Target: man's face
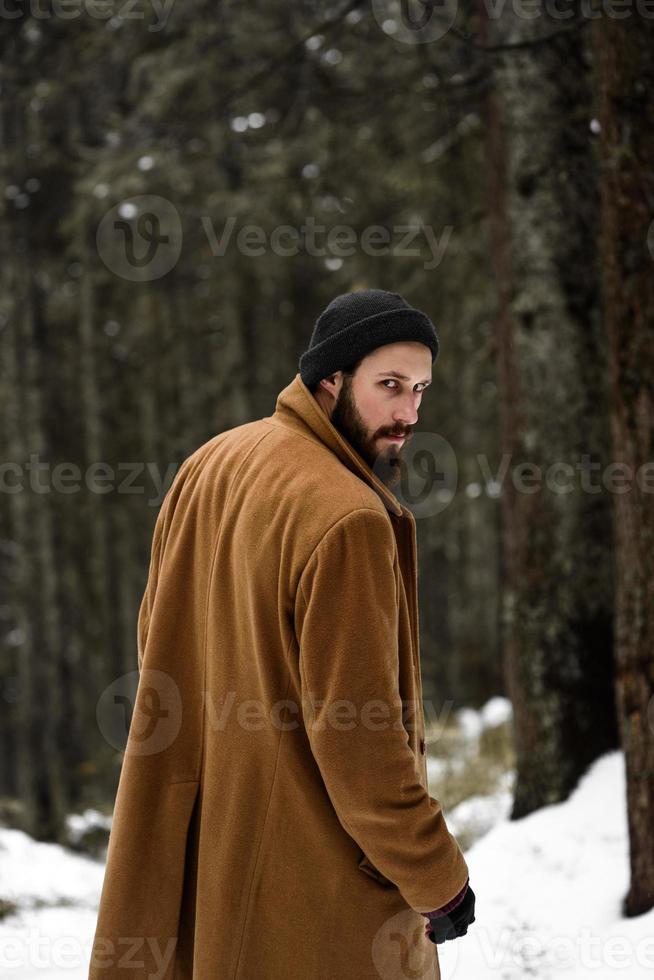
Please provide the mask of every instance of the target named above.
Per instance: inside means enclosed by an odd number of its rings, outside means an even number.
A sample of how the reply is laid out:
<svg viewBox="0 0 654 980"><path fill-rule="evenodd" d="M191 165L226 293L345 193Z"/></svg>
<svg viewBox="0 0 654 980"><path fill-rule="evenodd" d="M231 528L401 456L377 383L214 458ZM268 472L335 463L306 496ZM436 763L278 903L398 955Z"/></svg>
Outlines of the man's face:
<svg viewBox="0 0 654 980"><path fill-rule="evenodd" d="M422 393L431 381L432 352L426 345L412 341L389 344L376 349L363 360L352 378L339 372L324 380L316 396L329 415L331 422L368 464L386 485L393 486L399 481L401 451L412 436L411 427L417 422Z"/></svg>

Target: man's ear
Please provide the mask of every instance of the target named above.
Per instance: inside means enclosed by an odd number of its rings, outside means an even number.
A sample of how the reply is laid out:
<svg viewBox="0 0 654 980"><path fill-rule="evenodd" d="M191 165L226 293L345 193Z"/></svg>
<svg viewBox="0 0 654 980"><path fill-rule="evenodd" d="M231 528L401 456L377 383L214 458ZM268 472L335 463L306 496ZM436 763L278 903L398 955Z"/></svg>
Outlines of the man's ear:
<svg viewBox="0 0 654 980"><path fill-rule="evenodd" d="M329 396L335 400L337 397L343 382L343 373L339 370L320 380L317 387L317 391L325 391Z"/></svg>

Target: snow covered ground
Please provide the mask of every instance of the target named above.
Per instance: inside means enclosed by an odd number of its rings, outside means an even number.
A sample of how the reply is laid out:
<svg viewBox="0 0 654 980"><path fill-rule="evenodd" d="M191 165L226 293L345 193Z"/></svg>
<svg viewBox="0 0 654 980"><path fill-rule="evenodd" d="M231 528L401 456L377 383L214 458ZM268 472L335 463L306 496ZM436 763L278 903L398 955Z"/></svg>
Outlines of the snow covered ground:
<svg viewBox="0 0 654 980"><path fill-rule="evenodd" d="M511 799L511 772L493 797L471 797L445 815L452 830L475 823L483 835L465 852L476 897L476 919L465 938L439 946L442 980L565 980L645 980L654 977L654 911L631 921L620 917L620 903L628 881L624 762L620 751L603 756L589 769L568 802L544 808L520 821L508 821ZM0 898L15 900L20 906L19 914L0 921L0 976L19 980L85 980L103 874L103 864L54 845L38 843L18 831L0 828ZM500 698L476 720L467 708L464 721L471 735L504 719Z"/></svg>
<svg viewBox="0 0 654 980"><path fill-rule="evenodd" d="M80 980L86 978L104 868L102 863L77 854L58 845L37 842L20 831L0 828L0 898L13 901L19 905L19 914L0 920L0 977L21 980Z"/></svg>
<svg viewBox="0 0 654 980"><path fill-rule="evenodd" d="M439 946L442 980L512 980L561 978L567 980L645 980L654 977L654 911L633 919L621 918L620 904L628 885L628 846L625 800L624 754L616 751L597 759L582 778L569 801L546 807L518 821L501 820L465 853L476 897L476 919L465 938Z"/></svg>

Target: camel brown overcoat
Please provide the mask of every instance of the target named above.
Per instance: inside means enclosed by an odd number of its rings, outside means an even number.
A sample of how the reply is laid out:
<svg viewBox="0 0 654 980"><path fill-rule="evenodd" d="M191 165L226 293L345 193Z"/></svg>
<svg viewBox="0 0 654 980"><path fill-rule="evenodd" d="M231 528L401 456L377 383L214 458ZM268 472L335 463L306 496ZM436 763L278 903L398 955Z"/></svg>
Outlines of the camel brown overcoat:
<svg viewBox="0 0 654 980"><path fill-rule="evenodd" d="M279 395L272 415L218 434L184 460L160 508L153 535L149 575L138 618L138 688L117 792L89 978L186 980L432 980L439 977L437 949L427 938L421 913L447 903L465 884L469 868L437 801L428 793L419 653L415 519L341 435L298 375Z"/></svg>

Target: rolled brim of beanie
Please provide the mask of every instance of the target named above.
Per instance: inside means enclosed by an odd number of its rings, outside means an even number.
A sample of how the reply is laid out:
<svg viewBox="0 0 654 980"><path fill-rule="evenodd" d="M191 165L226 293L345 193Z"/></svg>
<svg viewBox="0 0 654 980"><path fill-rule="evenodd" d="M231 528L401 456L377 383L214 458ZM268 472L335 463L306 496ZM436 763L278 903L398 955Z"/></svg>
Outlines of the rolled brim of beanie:
<svg viewBox="0 0 654 980"><path fill-rule="evenodd" d="M417 341L423 343L432 350L432 364L438 355L439 344L433 323L426 314L412 308L404 309L400 308L374 314L340 330L320 343L309 348L300 358L299 369L302 381L309 387L338 370L358 360L378 347L395 342Z"/></svg>

